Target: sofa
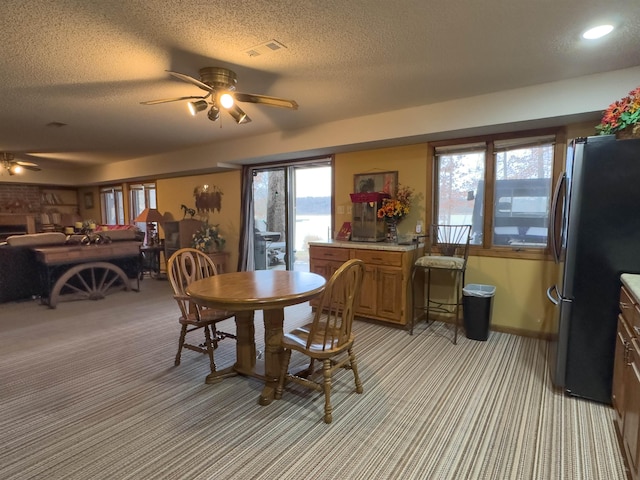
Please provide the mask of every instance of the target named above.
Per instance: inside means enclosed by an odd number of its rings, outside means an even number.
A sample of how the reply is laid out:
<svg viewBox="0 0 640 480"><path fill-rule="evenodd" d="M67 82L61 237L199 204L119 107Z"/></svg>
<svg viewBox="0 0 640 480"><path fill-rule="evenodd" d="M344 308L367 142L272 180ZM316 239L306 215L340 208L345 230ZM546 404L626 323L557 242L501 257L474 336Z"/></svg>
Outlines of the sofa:
<svg viewBox="0 0 640 480"><path fill-rule="evenodd" d="M45 233L14 235L7 238L5 242L0 243L0 303L15 301L39 297L45 289L41 281L42 265L37 259L35 249L42 247L64 246L65 245L82 243L84 235L65 235L59 232L49 232ZM141 243L141 233L139 229L117 229L98 232L104 240L113 242L128 241ZM136 278L139 273L139 265L134 265L130 262L123 262L118 259L112 262L122 268L129 278Z"/></svg>

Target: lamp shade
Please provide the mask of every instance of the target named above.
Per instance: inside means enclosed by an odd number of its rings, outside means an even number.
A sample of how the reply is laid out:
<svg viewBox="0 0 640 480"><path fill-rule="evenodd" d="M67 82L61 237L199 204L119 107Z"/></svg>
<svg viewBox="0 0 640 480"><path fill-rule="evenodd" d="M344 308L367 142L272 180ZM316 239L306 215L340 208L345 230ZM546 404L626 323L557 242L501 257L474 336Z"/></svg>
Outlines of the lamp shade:
<svg viewBox="0 0 640 480"><path fill-rule="evenodd" d="M146 208L135 218L134 222L146 222L144 223L155 222L161 223L165 220L163 216L156 208Z"/></svg>

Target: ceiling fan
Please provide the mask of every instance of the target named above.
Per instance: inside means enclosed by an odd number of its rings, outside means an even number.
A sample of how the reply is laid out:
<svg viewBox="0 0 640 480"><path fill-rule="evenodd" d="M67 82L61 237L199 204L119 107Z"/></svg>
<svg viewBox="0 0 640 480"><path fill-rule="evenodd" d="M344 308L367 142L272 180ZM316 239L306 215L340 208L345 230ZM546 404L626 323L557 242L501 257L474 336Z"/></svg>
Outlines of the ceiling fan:
<svg viewBox="0 0 640 480"><path fill-rule="evenodd" d="M199 70L200 80L178 72L166 71L171 75L181 80L194 85L207 92L204 96L189 96L167 99L163 99L141 102L144 105L148 105L187 100L191 100L188 105L193 116L211 106L208 113L208 118L212 121L216 121L219 117L221 107L226 110L238 124L243 124L251 121L247 114L238 106L236 102L245 102L291 109L295 110L299 107L296 101L276 97L236 92L237 76L235 72L221 67L206 67Z"/></svg>
<svg viewBox="0 0 640 480"><path fill-rule="evenodd" d="M6 152L2 152L1 155L0 162L4 168L8 171L9 175L13 175L21 173L25 169L35 171L40 171L41 169L36 163L30 162L15 160L14 154Z"/></svg>

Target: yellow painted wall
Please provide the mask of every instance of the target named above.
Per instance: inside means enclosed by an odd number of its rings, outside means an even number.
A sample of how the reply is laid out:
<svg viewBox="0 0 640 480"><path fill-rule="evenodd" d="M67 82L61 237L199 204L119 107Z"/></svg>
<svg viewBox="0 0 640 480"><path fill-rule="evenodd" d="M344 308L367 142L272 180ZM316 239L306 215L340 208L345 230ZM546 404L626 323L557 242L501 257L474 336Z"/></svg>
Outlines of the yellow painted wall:
<svg viewBox="0 0 640 480"><path fill-rule="evenodd" d="M195 210L195 200L193 193L195 188L206 184L219 187L223 191L221 210L208 213L208 220L210 224L219 224L219 230L226 240L225 249L230 255L227 265L227 271L236 271L237 267L240 224L240 209L241 173L239 170L227 172L156 180L156 184L158 203L158 209L168 221L183 219L182 204ZM207 219L207 214L198 214L193 218ZM161 229L161 237L164 237L164 233Z"/></svg>
<svg viewBox="0 0 640 480"><path fill-rule="evenodd" d="M554 313L553 304L546 298L546 289L556 281L557 266L551 261L495 258L497 257L476 257L469 257L466 275L466 283L484 284L496 286L496 291L493 301L492 324L496 329L523 333L546 335L552 331L551 322Z"/></svg>
<svg viewBox="0 0 640 480"><path fill-rule="evenodd" d="M421 220L425 224L427 173L427 143L413 145L370 150L339 154L335 155L335 207L336 211L335 220L335 228L339 229L343 222L351 222L351 202L349 194L354 192L354 174L392 171L398 171L398 180L399 184L413 188L414 192L413 206L407 218L403 219L398 226L399 235L409 234L414 232L417 220Z"/></svg>
<svg viewBox="0 0 640 480"><path fill-rule="evenodd" d="M552 304L546 299L546 290L556 279L556 269L553 262L546 261L484 257L469 257L466 279L466 283L488 284L496 286L496 294L493 300L492 325L498 329L534 335L545 335L551 331L550 323L553 313ZM426 213L431 207L431 190L427 184L430 177L431 166L427 164L427 144L413 145L341 154L335 155L335 176L336 212L340 212L340 206L344 207L344 214L336 213L336 229L346 221L351 221L349 193L354 192L353 175L360 173L391 171L397 170L399 183L413 187L416 193L410 215L399 224L399 234L410 234L414 232L416 222L419 218L426 224Z"/></svg>
<svg viewBox="0 0 640 480"><path fill-rule="evenodd" d="M101 215L99 191L98 187L83 187L78 190L79 212L80 217L85 220L94 219L97 223L101 223ZM85 201L85 194L91 194L93 199L93 208L86 208Z"/></svg>
<svg viewBox="0 0 640 480"><path fill-rule="evenodd" d="M492 324L497 329L533 335L544 335L550 332L553 307L546 297L546 289L555 282L557 270L553 262L547 261L470 256L465 283L476 283L496 286L496 294L494 298ZM351 220L351 202L349 196L354 190L354 174L397 171L399 183L413 188L415 192L411 214L398 225L400 235L413 233L418 219L426 225L428 211L431 207L431 190L428 186L431 171L427 161L428 144L413 145L335 154L335 220L334 229L339 229L343 222ZM241 171L157 180L158 207L168 220L182 218L181 203L194 208L193 188L205 184L216 185L224 191L221 212L210 213L209 222L220 224L220 229L227 239L226 250L230 253L229 270L234 271L237 265L240 222L240 199ZM569 138L593 134L592 125L576 125L568 130Z"/></svg>

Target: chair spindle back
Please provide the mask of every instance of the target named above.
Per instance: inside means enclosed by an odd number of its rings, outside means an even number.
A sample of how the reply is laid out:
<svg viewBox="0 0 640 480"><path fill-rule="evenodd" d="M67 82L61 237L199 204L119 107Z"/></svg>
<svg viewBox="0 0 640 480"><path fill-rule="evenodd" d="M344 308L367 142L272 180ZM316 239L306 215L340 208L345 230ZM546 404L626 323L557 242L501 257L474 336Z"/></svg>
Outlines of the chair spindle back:
<svg viewBox="0 0 640 480"><path fill-rule="evenodd" d="M322 350L331 350L340 347L349 341L351 334L356 300L359 295L364 271L364 261L357 259L353 259L344 263L332 276L328 281L322 294L315 313L314 319L307 343L307 350L313 345L317 345L321 339Z"/></svg>
<svg viewBox="0 0 640 480"><path fill-rule="evenodd" d="M203 252L192 248L184 248L175 252L170 258L168 262L168 276L174 291L174 296L178 302L182 313L185 318L194 305L190 300L186 293L186 289L192 282L215 275L217 275L216 265L210 257Z"/></svg>

